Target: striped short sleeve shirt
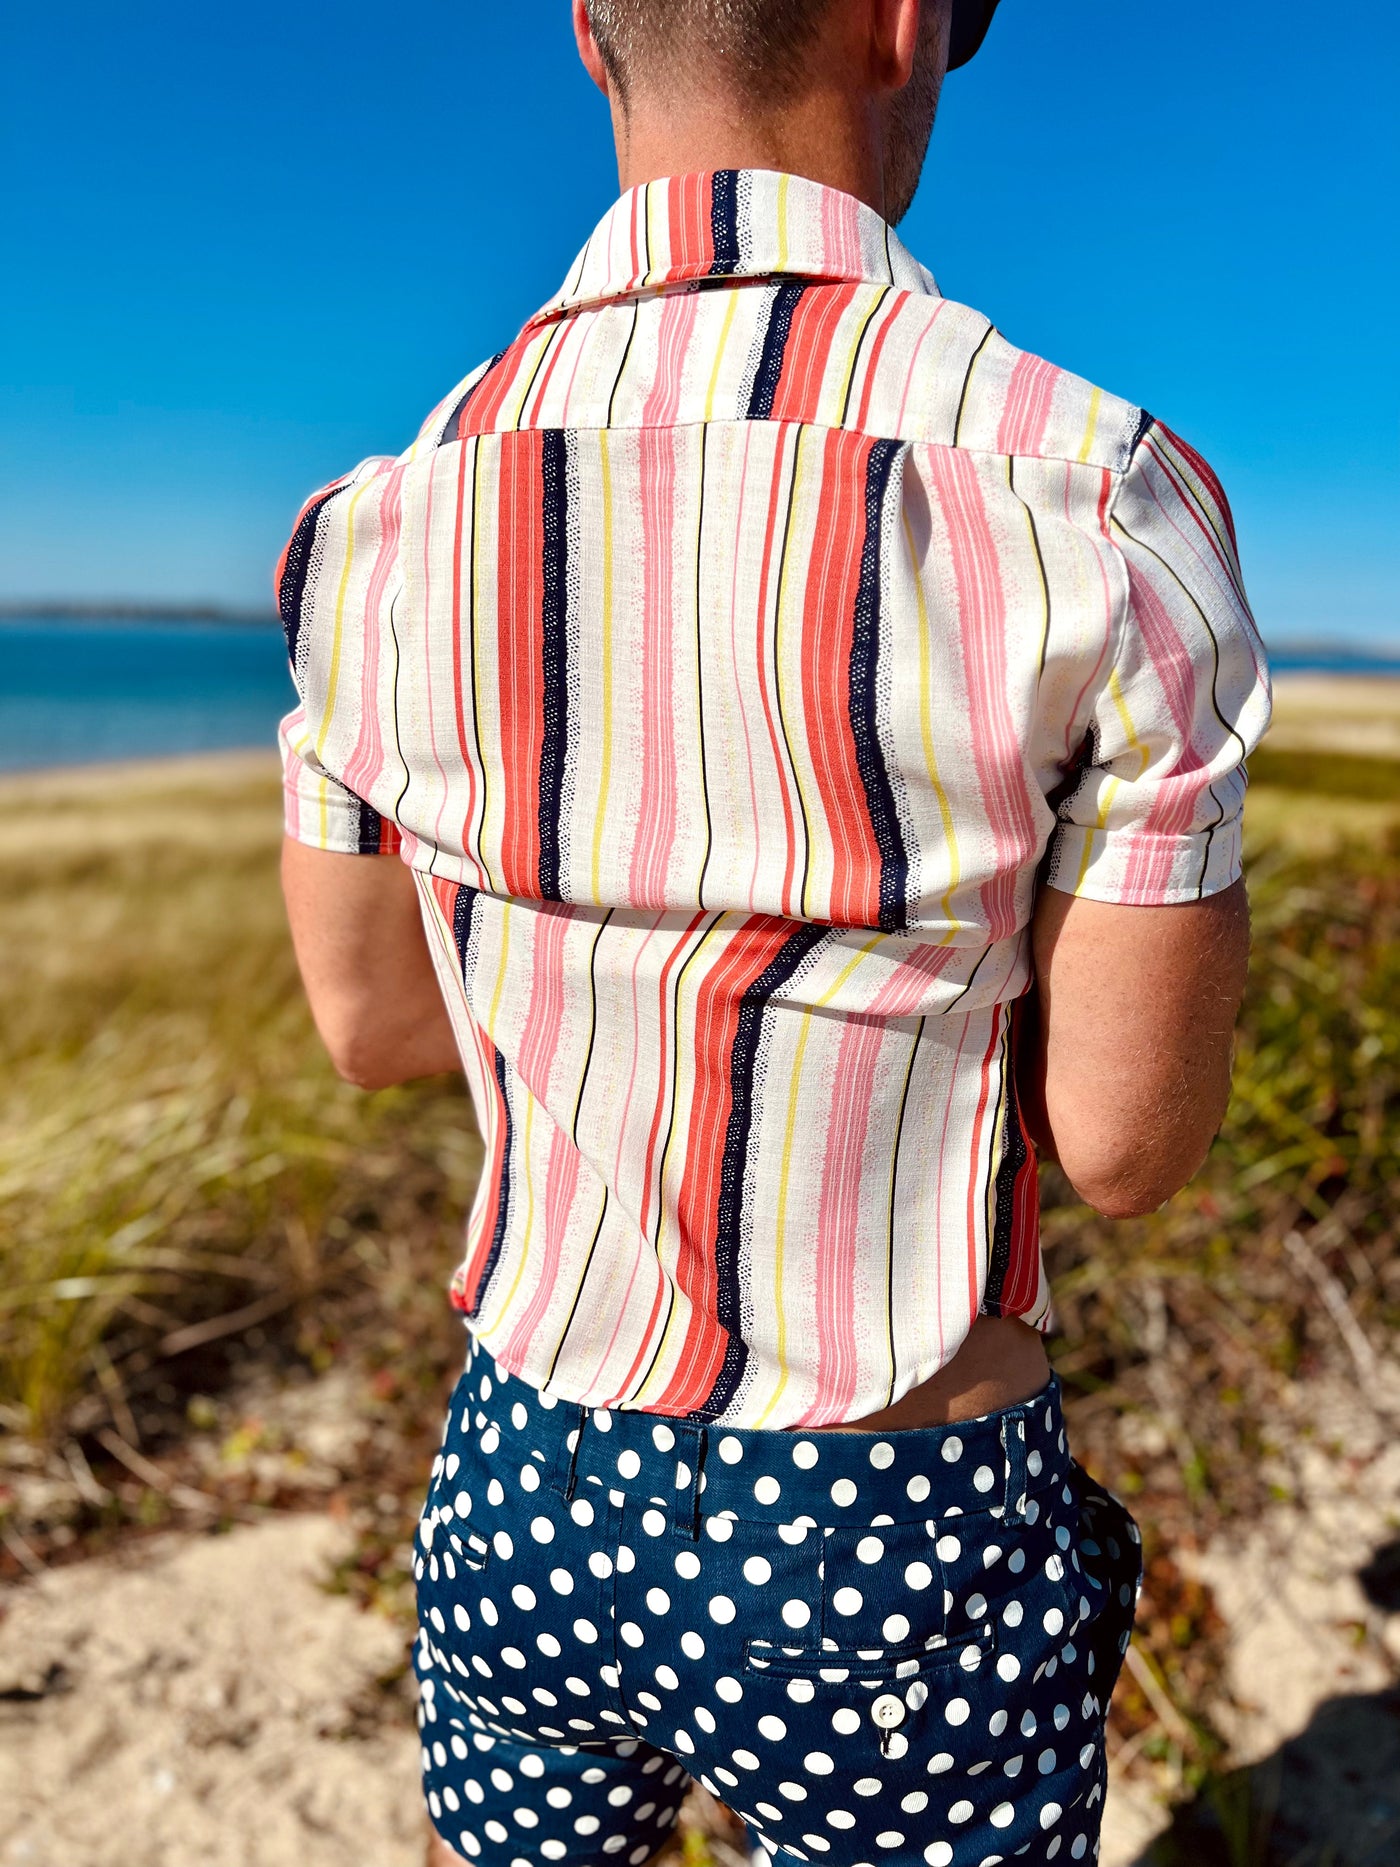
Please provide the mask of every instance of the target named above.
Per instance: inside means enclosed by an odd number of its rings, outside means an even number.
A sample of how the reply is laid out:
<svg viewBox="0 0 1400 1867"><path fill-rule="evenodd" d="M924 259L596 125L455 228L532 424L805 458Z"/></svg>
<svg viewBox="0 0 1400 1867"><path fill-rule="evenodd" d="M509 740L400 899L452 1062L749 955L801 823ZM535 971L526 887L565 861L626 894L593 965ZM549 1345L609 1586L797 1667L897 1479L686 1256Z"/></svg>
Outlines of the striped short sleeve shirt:
<svg viewBox="0 0 1400 1867"><path fill-rule="evenodd" d="M1244 598L1227 501L1206 463L1149 415L1008 344L980 314L947 300L878 216L852 198L797 177L745 170L659 181L623 196L590 238L559 295L436 409L406 454L369 460L306 505L279 568L279 597L301 704L283 724L288 833L327 851L396 853L410 865L486 1146L454 1297L487 1350L509 1371L574 1402L776 1429L855 1419L887 1404L950 1360L980 1313L1046 1322L1050 1299L1038 1243L1036 1164L1017 1106L1013 1060L1037 885L1125 904L1187 903L1238 878L1245 757L1268 721L1268 676Z"/></svg>

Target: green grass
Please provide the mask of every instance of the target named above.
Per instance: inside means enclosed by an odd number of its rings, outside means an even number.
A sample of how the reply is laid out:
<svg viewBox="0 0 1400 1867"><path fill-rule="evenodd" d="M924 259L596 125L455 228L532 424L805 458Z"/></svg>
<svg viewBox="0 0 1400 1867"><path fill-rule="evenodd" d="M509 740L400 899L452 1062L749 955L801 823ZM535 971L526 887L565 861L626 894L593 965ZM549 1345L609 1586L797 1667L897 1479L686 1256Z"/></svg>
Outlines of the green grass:
<svg viewBox="0 0 1400 1867"><path fill-rule="evenodd" d="M1250 761L1251 780L1255 785L1317 796L1400 803L1400 761L1377 757L1355 755L1329 750L1282 750L1266 744L1255 752Z"/></svg>

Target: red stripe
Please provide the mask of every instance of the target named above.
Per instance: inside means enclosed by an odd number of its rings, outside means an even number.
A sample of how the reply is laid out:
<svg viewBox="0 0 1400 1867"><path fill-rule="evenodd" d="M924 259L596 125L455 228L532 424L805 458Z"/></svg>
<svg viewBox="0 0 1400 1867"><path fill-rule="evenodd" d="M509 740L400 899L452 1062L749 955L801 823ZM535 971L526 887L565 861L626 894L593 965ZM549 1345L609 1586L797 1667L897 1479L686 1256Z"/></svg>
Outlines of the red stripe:
<svg viewBox="0 0 1400 1867"><path fill-rule="evenodd" d="M839 925L879 926L881 860L870 819L849 716L850 662L865 523L865 470L873 443L864 436L829 430L822 440L823 477L805 589L802 643L802 695L807 744L832 850L833 870L825 916Z"/></svg>
<svg viewBox="0 0 1400 1867"><path fill-rule="evenodd" d="M772 420L810 422L817 419L832 347L842 318L858 292L867 288L860 285L847 284L804 293L796 304L771 413Z"/></svg>
<svg viewBox="0 0 1400 1867"><path fill-rule="evenodd" d="M669 1414L688 1414L708 1399L724 1360L729 1335L714 1316L717 1283L715 1260L721 1168L732 1103L732 1057L743 996L776 957L793 930L789 922L769 916L753 916L732 933L723 955L703 980L697 992L690 1052L694 1083L683 1174L675 1205L679 1242L674 1279L692 1306L678 1365L665 1391L653 1402L655 1410Z"/></svg>
<svg viewBox="0 0 1400 1867"><path fill-rule="evenodd" d="M501 438L498 538L498 676L500 755L503 773L501 883L505 894L537 898L539 891L539 778L543 731L543 434L529 429Z"/></svg>

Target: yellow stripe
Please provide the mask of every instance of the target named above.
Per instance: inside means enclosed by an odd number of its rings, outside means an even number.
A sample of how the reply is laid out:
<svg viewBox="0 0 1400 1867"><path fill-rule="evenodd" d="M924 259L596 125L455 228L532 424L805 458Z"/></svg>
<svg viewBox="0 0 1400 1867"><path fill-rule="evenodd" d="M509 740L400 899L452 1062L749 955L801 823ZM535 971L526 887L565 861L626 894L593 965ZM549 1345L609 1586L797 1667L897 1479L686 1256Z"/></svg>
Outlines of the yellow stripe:
<svg viewBox="0 0 1400 1867"><path fill-rule="evenodd" d="M740 294L736 291L729 291L724 294L727 301L726 311L718 343L707 395L704 418L708 422L713 420L715 397L726 345L734 318Z"/></svg>
<svg viewBox="0 0 1400 1867"><path fill-rule="evenodd" d="M563 328L562 324L552 324L544 332L532 365L526 359L518 373L523 382L518 404L509 424L511 429L518 429L527 399L533 386L545 353L559 331Z"/></svg>
<svg viewBox="0 0 1400 1867"><path fill-rule="evenodd" d="M949 849L950 885L942 898L941 907L950 927L939 945L949 945L962 927L952 910L952 899L960 881L960 854L950 802L938 771L932 727L930 625L925 594L910 521L905 515L904 526L916 592L919 624L920 707L923 744L927 768L938 801L945 840Z"/></svg>
<svg viewBox="0 0 1400 1867"><path fill-rule="evenodd" d="M875 303L860 324L853 338L839 396L832 405L838 419L848 400L859 353L865 334L883 302L884 293L882 288Z"/></svg>
<svg viewBox="0 0 1400 1867"><path fill-rule="evenodd" d="M602 593L602 769L593 843L591 884L594 903L601 907L601 852L609 789L612 742L612 679L613 563L612 484L608 454L607 430L598 430L602 489L603 564Z"/></svg>
<svg viewBox="0 0 1400 1867"><path fill-rule="evenodd" d="M829 989L817 999L804 1015L791 1076L778 1194L774 1271L777 1329L776 1356L781 1372L777 1387L755 1425L762 1428L782 1398L790 1375L786 1355L786 1314L782 1299L788 1191L795 1148L801 1075L814 1011L825 1008L836 996L864 958L882 942L884 934L875 934L857 950Z"/></svg>
<svg viewBox="0 0 1400 1867"><path fill-rule="evenodd" d="M784 596L787 585L787 563L792 554L790 550L784 557L782 577L775 605L775 678L781 707L783 623ZM793 479L790 506L795 519L799 509L803 447L811 430L800 425L794 450ZM793 774L802 806L806 833L809 840L805 869L810 875L811 863L810 841L814 816L810 809L795 750L792 757ZM807 918L806 883L805 877L800 908L801 917ZM805 720L801 740L805 744Z"/></svg>
<svg viewBox="0 0 1400 1867"><path fill-rule="evenodd" d="M1139 754L1139 767L1131 782L1137 782L1146 770L1150 757L1148 749L1139 738L1116 670L1112 670L1109 679L1109 691L1130 748ZM1096 826L1087 831L1075 891L1079 892L1085 881L1093 849L1095 835L1106 830L1110 811L1121 782L1116 776L1110 778L1102 796Z"/></svg>
<svg viewBox="0 0 1400 1867"><path fill-rule="evenodd" d="M374 481L368 479L355 492L348 503L346 511L346 537L341 574L337 592L332 648L326 700L321 726L316 743L317 759L322 759L336 700L340 664L344 613L351 565L354 553L354 522L357 505Z"/></svg>
<svg viewBox="0 0 1400 1867"><path fill-rule="evenodd" d="M1086 463L1089 459L1096 432L1099 413L1102 401L1102 391L1095 386L1091 395L1083 440L1077 459L1081 464Z"/></svg>

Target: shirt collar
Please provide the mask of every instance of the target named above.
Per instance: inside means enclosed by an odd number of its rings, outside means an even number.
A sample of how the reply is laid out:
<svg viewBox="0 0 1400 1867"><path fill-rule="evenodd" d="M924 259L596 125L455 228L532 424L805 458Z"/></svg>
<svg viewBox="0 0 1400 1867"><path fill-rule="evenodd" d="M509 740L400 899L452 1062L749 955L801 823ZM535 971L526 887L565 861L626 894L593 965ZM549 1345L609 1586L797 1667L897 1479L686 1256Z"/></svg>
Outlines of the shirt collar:
<svg viewBox="0 0 1400 1867"><path fill-rule="evenodd" d="M540 323L584 307L701 280L785 276L837 282L876 282L921 295L939 295L933 276L911 256L882 217L855 197L798 176L759 170L722 170L654 181L626 192L605 215L574 264L560 292L532 320Z"/></svg>

